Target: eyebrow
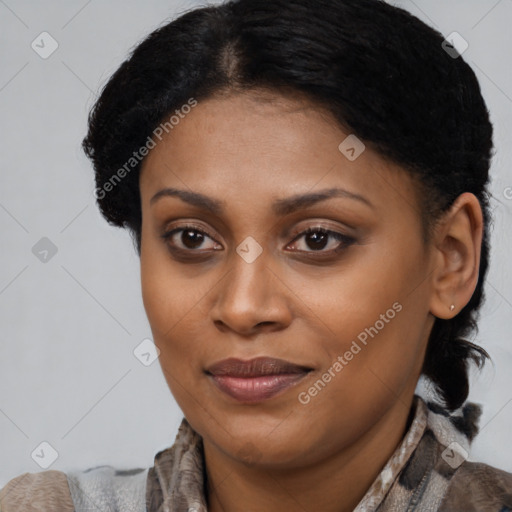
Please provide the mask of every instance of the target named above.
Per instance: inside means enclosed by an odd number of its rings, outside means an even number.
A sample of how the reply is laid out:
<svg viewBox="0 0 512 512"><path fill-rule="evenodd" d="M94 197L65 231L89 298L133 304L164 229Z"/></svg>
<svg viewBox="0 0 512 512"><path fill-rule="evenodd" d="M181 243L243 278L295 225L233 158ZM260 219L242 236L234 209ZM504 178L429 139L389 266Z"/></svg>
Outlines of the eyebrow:
<svg viewBox="0 0 512 512"><path fill-rule="evenodd" d="M272 209L275 214L281 216L288 215L300 209L308 207L325 200L337 197L350 199L358 201L368 206L373 209L374 205L365 197L342 188L331 188L312 193L295 195L290 197L276 200L272 205ZM216 215L222 214L224 210L224 202L199 193L173 188L164 188L156 193L150 200L151 206L163 197L176 197L189 204L206 210Z"/></svg>

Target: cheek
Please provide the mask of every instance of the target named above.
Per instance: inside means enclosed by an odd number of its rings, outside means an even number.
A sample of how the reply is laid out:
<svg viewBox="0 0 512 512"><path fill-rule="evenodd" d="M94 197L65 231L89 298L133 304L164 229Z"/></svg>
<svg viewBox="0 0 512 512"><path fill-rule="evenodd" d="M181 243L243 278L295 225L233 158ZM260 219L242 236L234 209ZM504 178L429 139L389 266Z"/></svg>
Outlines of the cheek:
<svg viewBox="0 0 512 512"><path fill-rule="evenodd" d="M165 368L176 367L177 372L182 370L178 363L186 363L193 362L205 340L205 320L208 316L206 311L210 281L203 279L199 276L191 276L188 271L170 261L170 257L165 249L153 248L148 244L141 252L141 283L143 303L150 326L153 334L154 342L160 350L160 361Z"/></svg>
<svg viewBox="0 0 512 512"><path fill-rule="evenodd" d="M160 336L169 329L172 328L174 317L178 313L174 305L178 296L173 292L180 291L173 288L166 275L153 257L143 255L141 258L141 283L143 304L150 324L154 334Z"/></svg>
<svg viewBox="0 0 512 512"><path fill-rule="evenodd" d="M370 252L366 249L352 253L350 261L327 275L303 275L290 277L290 286L306 310L311 309L323 323L325 328L333 334L333 339L350 339L355 337L366 328L371 326L388 312L384 320L394 319L397 305L393 310L393 304L402 301L408 288L407 283L413 280L401 259L391 255L383 258L376 244Z"/></svg>
<svg viewBox="0 0 512 512"><path fill-rule="evenodd" d="M141 285L143 304L151 327L156 338L162 338L170 334L176 325L186 314L190 307L189 303L193 300L192 288L186 284L183 274L179 272L177 266L171 264L170 256L164 245L150 236L145 236L144 228L143 231L140 262L141 266Z"/></svg>
<svg viewBox="0 0 512 512"><path fill-rule="evenodd" d="M191 327L195 319L194 305L198 308L196 295L190 291L189 286L181 285L179 280L158 272L158 267L152 267L146 273L142 272L142 294L145 311L154 337L154 341L161 351L167 352L178 344L188 341L190 345L197 335L193 334Z"/></svg>
<svg viewBox="0 0 512 512"><path fill-rule="evenodd" d="M343 375L363 394L374 391L376 387L398 390L421 364L424 339L427 293L421 247L409 247L407 251L392 249L399 246L390 240L388 245L376 243L355 255L348 265L319 286L319 281L304 282L301 286L300 296L322 322L326 336L322 342L327 356L326 363L329 368L340 355L343 359ZM337 379L338 384L343 387L342 379Z"/></svg>
<svg viewBox="0 0 512 512"><path fill-rule="evenodd" d="M189 287L182 283L183 277L176 276L171 270L171 266L165 263L154 254L150 255L149 251L141 256L141 280L143 303L153 336L153 341L160 351L159 358L159 363L170 390L181 408L188 409L188 395L185 390L192 389L194 376L190 371L194 366L195 358L198 352L195 340L202 339L193 329L194 322L189 319L194 315L192 292Z"/></svg>
<svg viewBox="0 0 512 512"><path fill-rule="evenodd" d="M146 274L142 273L142 294L144 306L154 336L162 343L186 342L191 345L205 343L205 332L208 326L209 310L209 293L212 287L210 280L200 279L192 280L169 273L159 273L156 267L152 267Z"/></svg>

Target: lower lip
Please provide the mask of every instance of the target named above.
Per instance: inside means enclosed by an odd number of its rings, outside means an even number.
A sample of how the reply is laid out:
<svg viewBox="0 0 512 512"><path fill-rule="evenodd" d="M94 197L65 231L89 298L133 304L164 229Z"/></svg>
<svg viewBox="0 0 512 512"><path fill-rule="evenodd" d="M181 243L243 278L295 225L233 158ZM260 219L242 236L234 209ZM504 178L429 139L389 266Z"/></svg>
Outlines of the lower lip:
<svg viewBox="0 0 512 512"><path fill-rule="evenodd" d="M212 375L211 377L218 388L226 394L239 401L249 403L258 402L269 399L273 397L296 384L306 376L308 372L273 375L247 378L242 378L222 375Z"/></svg>

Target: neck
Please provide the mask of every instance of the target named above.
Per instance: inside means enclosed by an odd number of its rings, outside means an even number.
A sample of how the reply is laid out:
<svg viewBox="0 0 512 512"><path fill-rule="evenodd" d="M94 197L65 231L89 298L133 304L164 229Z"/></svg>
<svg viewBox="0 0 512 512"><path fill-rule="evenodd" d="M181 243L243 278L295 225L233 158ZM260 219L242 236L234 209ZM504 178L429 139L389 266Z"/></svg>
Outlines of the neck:
<svg viewBox="0 0 512 512"><path fill-rule="evenodd" d="M204 442L205 464L206 469L208 510L212 512L233 512L243 510L274 512L282 512L283 508L291 511L318 510L325 512L351 512L358 504L402 440L410 425L412 418L411 410L413 394L406 400L398 400L390 410L369 430L363 434L352 444L339 450L328 458L307 466L282 469L246 465L227 456L208 442Z"/></svg>

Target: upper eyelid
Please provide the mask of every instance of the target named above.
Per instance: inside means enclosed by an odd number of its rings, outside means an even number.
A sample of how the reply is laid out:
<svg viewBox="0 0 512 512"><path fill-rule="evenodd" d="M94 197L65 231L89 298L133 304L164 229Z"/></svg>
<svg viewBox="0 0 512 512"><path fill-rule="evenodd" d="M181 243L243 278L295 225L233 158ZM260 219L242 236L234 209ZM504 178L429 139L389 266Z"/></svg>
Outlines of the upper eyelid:
<svg viewBox="0 0 512 512"><path fill-rule="evenodd" d="M294 230L287 231L287 235L294 237L286 244L288 245L295 242L299 239L304 236L310 231L324 231L332 236L337 235L347 239L354 239L354 236L349 235L332 228L318 224ZM197 231L202 233L218 244L221 243L204 228L191 223L179 226L166 230L162 237L166 239L170 238L180 232L187 230ZM185 249L193 252L195 251L192 249Z"/></svg>
<svg viewBox="0 0 512 512"><path fill-rule="evenodd" d="M193 225L195 224L186 224L182 226L177 226L170 229L165 229L164 232L163 236L165 236L171 233L175 234L176 233L187 230L191 230L200 232L206 235L218 243L219 243L214 236L210 234L209 230L205 228L198 226Z"/></svg>
<svg viewBox="0 0 512 512"><path fill-rule="evenodd" d="M321 225L322 221L318 221L318 224L309 225L309 226L298 229L288 229L284 232L286 237L292 236L296 237L297 236L305 233L309 230L322 230L339 234L349 237L351 235L338 231L338 229L342 231L344 230L341 228L336 228L329 226ZM164 235L173 232L177 232L188 229L198 231L203 233L207 235L211 238L217 241L207 228L197 225L192 222L190 223L185 223L184 225L178 226L171 228L164 228Z"/></svg>

